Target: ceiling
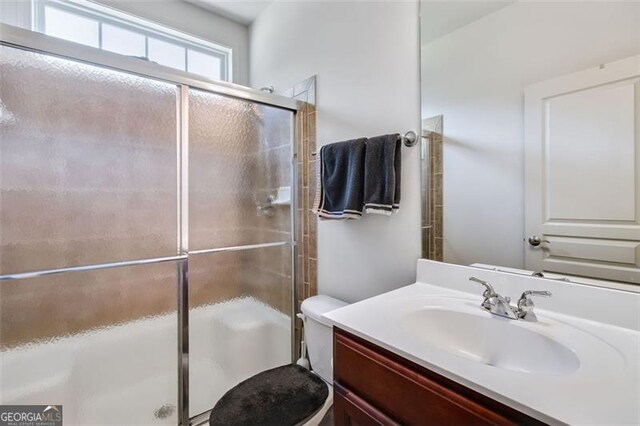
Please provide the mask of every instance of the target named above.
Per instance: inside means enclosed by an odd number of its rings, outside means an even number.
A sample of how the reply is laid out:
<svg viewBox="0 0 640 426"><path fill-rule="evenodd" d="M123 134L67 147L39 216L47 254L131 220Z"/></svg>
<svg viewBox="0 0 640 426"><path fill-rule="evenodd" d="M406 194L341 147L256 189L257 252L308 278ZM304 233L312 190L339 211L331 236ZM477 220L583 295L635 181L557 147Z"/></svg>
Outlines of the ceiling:
<svg viewBox="0 0 640 426"><path fill-rule="evenodd" d="M516 0L502 0L498 1L484 0L421 0L421 41L423 45L473 22L514 2ZM183 0L245 25L250 25L273 0L261 0L257 1L245 0Z"/></svg>
<svg viewBox="0 0 640 426"><path fill-rule="evenodd" d="M257 17L273 0L252 1L240 0L227 0L223 1L215 0L183 0L209 10L215 13L245 25L250 25Z"/></svg>
<svg viewBox="0 0 640 426"><path fill-rule="evenodd" d="M486 1L482 0L470 1L437 1L421 0L421 45L424 45L446 34L454 31L500 9L512 4L514 0L508 1Z"/></svg>

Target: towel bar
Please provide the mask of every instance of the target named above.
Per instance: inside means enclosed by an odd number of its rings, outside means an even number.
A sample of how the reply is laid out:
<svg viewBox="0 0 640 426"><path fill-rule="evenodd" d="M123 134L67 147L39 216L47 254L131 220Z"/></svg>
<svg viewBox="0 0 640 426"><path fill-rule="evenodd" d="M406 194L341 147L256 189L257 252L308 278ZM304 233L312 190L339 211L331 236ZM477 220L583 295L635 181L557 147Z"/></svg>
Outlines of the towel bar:
<svg viewBox="0 0 640 426"><path fill-rule="evenodd" d="M414 147L417 142L418 138L416 133L413 131L409 131L405 133L403 134L405 135L400 135L398 136L405 146L410 147ZM316 157L317 152L318 151L314 151L311 155Z"/></svg>

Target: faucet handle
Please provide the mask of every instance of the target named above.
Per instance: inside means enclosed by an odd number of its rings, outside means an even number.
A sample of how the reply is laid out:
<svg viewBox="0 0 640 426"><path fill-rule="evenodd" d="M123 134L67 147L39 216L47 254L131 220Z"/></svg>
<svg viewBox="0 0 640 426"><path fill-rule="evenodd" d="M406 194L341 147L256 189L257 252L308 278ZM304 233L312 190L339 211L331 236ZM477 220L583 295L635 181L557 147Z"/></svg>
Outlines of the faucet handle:
<svg viewBox="0 0 640 426"><path fill-rule="evenodd" d="M520 299L522 300L531 296L550 297L553 295L550 291L541 291L529 290L524 292L523 292Z"/></svg>
<svg viewBox="0 0 640 426"><path fill-rule="evenodd" d="M485 288L485 292L484 290L483 296L487 299L491 297L496 294L493 288L489 282L480 279L476 277L472 276L469 280L480 284L484 286Z"/></svg>
<svg viewBox="0 0 640 426"><path fill-rule="evenodd" d="M523 292L520 298L517 303L517 312L519 318L531 321L535 321L536 319L535 313L533 311L535 306L532 300L531 301L531 296L550 297L553 295L550 291L541 291L529 290L524 292Z"/></svg>

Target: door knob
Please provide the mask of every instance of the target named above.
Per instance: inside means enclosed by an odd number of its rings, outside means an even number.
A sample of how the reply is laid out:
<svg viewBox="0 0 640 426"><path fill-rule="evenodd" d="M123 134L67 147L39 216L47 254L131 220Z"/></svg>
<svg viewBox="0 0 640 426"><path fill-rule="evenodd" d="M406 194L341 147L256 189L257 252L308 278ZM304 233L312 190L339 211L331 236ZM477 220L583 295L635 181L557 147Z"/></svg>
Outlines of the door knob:
<svg viewBox="0 0 640 426"><path fill-rule="evenodd" d="M536 247L540 245L542 243L550 243L550 241L543 239L536 235L535 235L528 238L528 241L530 245Z"/></svg>

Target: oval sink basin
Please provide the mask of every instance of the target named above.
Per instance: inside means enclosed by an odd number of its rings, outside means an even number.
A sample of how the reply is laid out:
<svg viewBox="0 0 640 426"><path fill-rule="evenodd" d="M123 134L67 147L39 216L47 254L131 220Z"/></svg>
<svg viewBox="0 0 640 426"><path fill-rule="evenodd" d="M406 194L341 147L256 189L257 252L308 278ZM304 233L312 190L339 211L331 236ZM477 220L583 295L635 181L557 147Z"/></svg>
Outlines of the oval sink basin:
<svg viewBox="0 0 640 426"><path fill-rule="evenodd" d="M538 374L563 375L569 374L577 370L580 364L577 356L570 348L551 338L522 326L520 322L513 320L440 308L429 307L407 313L402 325L405 331L413 337L444 351L484 364L512 371Z"/></svg>

